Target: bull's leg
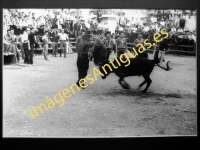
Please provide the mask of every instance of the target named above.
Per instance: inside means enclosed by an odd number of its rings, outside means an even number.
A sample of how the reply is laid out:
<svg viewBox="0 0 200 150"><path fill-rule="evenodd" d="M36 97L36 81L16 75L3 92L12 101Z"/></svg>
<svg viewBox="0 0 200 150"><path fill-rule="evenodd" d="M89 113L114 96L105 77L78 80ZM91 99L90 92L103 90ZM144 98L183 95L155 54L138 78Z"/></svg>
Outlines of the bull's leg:
<svg viewBox="0 0 200 150"><path fill-rule="evenodd" d="M130 89L129 85L124 81L124 77L120 77L119 81L118 81L120 85L125 89ZM122 82L124 82L122 83ZM124 84L123 84L124 83Z"/></svg>
<svg viewBox="0 0 200 150"><path fill-rule="evenodd" d="M140 83L138 87L141 87L148 81L144 80L141 84ZM143 77L144 77L144 76L143 75Z"/></svg>
<svg viewBox="0 0 200 150"><path fill-rule="evenodd" d="M126 89L130 89L130 87L128 83L123 79L124 84L126 87Z"/></svg>
<svg viewBox="0 0 200 150"><path fill-rule="evenodd" d="M147 82L147 86L146 87L142 92L142 93L146 93L146 92L148 89L152 81L149 76L150 75L144 75L145 81Z"/></svg>

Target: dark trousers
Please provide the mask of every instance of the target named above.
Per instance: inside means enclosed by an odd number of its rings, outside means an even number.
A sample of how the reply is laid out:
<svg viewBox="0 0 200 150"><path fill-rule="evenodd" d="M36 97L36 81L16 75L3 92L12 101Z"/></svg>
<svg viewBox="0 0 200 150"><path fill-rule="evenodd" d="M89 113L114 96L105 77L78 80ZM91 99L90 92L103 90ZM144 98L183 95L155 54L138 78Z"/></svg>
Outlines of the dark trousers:
<svg viewBox="0 0 200 150"><path fill-rule="evenodd" d="M23 43L23 48L25 57L24 58L24 63L28 63L28 43Z"/></svg>
<svg viewBox="0 0 200 150"><path fill-rule="evenodd" d="M28 50L28 64L33 64L33 57L34 49L34 45L30 45L30 48L32 49Z"/></svg>
<svg viewBox="0 0 200 150"><path fill-rule="evenodd" d="M78 83L79 81L79 80L85 78L87 76L87 72L89 68L89 63L88 56L83 56L85 57L78 57L77 60L78 76Z"/></svg>
<svg viewBox="0 0 200 150"><path fill-rule="evenodd" d="M53 51L52 55L56 55L55 56L57 55L58 47L58 42L53 42L52 45Z"/></svg>
<svg viewBox="0 0 200 150"><path fill-rule="evenodd" d="M110 60L109 59L110 54L111 52L111 48L107 48L106 50L107 54L106 57L106 61Z"/></svg>
<svg viewBox="0 0 200 150"><path fill-rule="evenodd" d="M118 48L117 55L117 57L120 57L120 55L125 53L126 51L126 49L124 48Z"/></svg>
<svg viewBox="0 0 200 150"><path fill-rule="evenodd" d="M80 31L76 31L75 29L75 38L78 38L80 35Z"/></svg>

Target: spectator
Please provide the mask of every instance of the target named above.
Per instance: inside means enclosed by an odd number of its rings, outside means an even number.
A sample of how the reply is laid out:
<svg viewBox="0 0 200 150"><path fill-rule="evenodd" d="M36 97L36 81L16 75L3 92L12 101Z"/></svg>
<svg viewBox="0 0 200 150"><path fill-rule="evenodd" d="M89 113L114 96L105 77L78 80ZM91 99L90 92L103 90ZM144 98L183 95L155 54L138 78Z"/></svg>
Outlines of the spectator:
<svg viewBox="0 0 200 150"><path fill-rule="evenodd" d="M112 38L111 37L111 32L109 31L108 30L105 34L105 38L103 39L103 43L106 48L107 56L106 54L106 59L108 62L109 59L109 57L112 49L113 50L115 51L114 48L114 42Z"/></svg>
<svg viewBox="0 0 200 150"><path fill-rule="evenodd" d="M165 26L165 22L163 18L162 18L160 22L160 25Z"/></svg>
<svg viewBox="0 0 200 150"><path fill-rule="evenodd" d="M10 29L8 29L7 32L6 36L5 34L3 40L4 48L4 52L7 56L9 54L11 46L11 41L12 41L10 33Z"/></svg>
<svg viewBox="0 0 200 150"><path fill-rule="evenodd" d="M48 61L49 61L48 56L48 46L49 42L48 31L45 31L45 34L42 38L42 39L44 42L44 48L43 46L44 50L44 59Z"/></svg>
<svg viewBox="0 0 200 150"><path fill-rule="evenodd" d="M126 52L127 48L127 41L125 37L124 39L125 35L123 31L119 34L121 35L117 38L116 42L117 56L118 57L122 54L124 54Z"/></svg>
<svg viewBox="0 0 200 150"><path fill-rule="evenodd" d="M12 49L10 49L12 53L14 53L16 55L17 59L17 63L19 63L20 58L20 54L18 48L17 49L18 40L17 42L17 37L14 33L14 29L11 29L10 32L11 42L11 46L10 44L11 48Z"/></svg>
<svg viewBox="0 0 200 150"><path fill-rule="evenodd" d="M58 30L54 29L53 32L52 39L51 37L52 42L52 46L53 50L52 56L58 57L55 55L57 55L58 47L58 41L59 39Z"/></svg>
<svg viewBox="0 0 200 150"><path fill-rule="evenodd" d="M64 56L66 59L66 54L68 47L68 43L66 42L70 40L69 39L66 33L64 33L64 29L62 29L60 35L59 33L60 47L61 49L60 54L60 58L62 54L62 51L64 51Z"/></svg>
<svg viewBox="0 0 200 150"><path fill-rule="evenodd" d="M35 39L35 35L34 32L35 32L34 28L31 28L31 32L29 33L28 37L30 44L30 50L28 50L28 64L29 64L33 66L35 65L33 62L34 49L36 41Z"/></svg>
<svg viewBox="0 0 200 150"><path fill-rule="evenodd" d="M51 28L50 27L48 23L49 22L46 22L44 28L44 32L49 31L50 31Z"/></svg>
<svg viewBox="0 0 200 150"><path fill-rule="evenodd" d="M81 28L80 21L78 21L74 24L74 28L75 38L78 38L80 36L80 32Z"/></svg>
<svg viewBox="0 0 200 150"><path fill-rule="evenodd" d="M179 34L184 32L182 28L180 26L177 31Z"/></svg>
<svg viewBox="0 0 200 150"><path fill-rule="evenodd" d="M22 52L22 56L24 59L24 63L29 65L30 67L28 60L28 50L30 50L30 42L28 38L28 33L29 35L30 29L29 28L25 29L27 28L23 28L22 32L23 32L20 37L21 37L20 40L21 38Z"/></svg>

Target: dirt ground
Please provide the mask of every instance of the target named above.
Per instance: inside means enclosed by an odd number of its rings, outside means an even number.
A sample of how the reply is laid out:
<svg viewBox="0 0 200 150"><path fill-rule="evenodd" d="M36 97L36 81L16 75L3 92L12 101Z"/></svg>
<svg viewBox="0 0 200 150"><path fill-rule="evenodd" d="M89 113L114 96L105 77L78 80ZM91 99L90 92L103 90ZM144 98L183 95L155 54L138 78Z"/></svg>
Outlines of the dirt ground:
<svg viewBox="0 0 200 150"><path fill-rule="evenodd" d="M29 67L24 67L22 59L19 65L3 65L3 137L99 137L104 136L108 137L140 136L197 135L196 92L196 57L177 56L167 55L164 60L171 61L172 70L168 71L155 67L151 75L152 83L146 95L139 92L142 90L137 88L139 84L143 81L143 77L129 77L125 79L130 85L131 89L127 90L123 89L118 83L118 77L114 74L110 74L104 81L99 75L97 81L90 85L86 89L79 91L76 90L76 94L65 100L65 104L61 108L58 104L53 108L47 111L43 109L45 111L33 120L27 111L27 108L32 109L42 103L46 104L46 98L47 94L51 99L57 93L68 87L77 81L77 71L76 62L77 54L68 54L67 58L61 57L55 57L49 56L50 61L45 61L43 56L34 56L34 62L37 66ZM90 62L90 67L88 74L93 75L92 69L94 66L93 62ZM149 54L150 58L153 55Z"/></svg>

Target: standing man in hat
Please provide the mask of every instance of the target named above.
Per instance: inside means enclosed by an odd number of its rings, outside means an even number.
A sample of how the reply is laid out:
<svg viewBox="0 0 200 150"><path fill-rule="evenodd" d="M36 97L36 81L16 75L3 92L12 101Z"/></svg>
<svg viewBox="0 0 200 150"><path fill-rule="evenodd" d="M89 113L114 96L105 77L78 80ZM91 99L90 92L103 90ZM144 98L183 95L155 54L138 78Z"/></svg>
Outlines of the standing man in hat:
<svg viewBox="0 0 200 150"><path fill-rule="evenodd" d="M68 48L67 41L69 41L68 35L65 33L64 34L64 29L61 29L61 33L59 34L60 46L61 49L60 54L60 58L62 54L62 51L64 51L64 56L66 59L66 49Z"/></svg>
<svg viewBox="0 0 200 150"><path fill-rule="evenodd" d="M121 56L120 55L125 53L127 49L127 41L125 37L125 35L123 31L121 31L120 35L116 40L116 45L117 53L117 57Z"/></svg>

